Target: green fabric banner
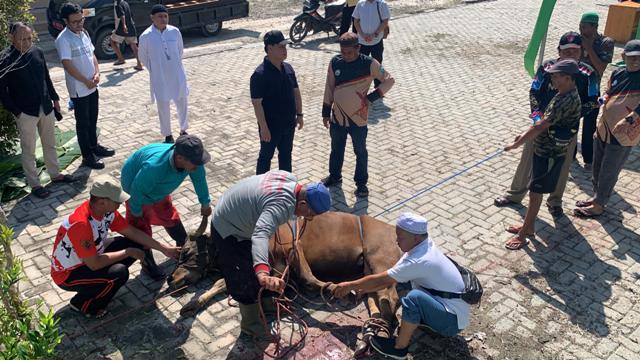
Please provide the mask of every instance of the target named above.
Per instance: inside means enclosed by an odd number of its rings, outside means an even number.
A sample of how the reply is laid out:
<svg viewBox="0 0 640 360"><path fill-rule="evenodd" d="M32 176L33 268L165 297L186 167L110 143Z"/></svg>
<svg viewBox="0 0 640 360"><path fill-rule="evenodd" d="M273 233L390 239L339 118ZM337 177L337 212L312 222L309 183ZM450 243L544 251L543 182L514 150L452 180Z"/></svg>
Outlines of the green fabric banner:
<svg viewBox="0 0 640 360"><path fill-rule="evenodd" d="M538 16L530 42L524 55L524 67L531 77L533 77L536 69L535 62L541 43L547 32L552 13L555 6L556 0L543 0Z"/></svg>

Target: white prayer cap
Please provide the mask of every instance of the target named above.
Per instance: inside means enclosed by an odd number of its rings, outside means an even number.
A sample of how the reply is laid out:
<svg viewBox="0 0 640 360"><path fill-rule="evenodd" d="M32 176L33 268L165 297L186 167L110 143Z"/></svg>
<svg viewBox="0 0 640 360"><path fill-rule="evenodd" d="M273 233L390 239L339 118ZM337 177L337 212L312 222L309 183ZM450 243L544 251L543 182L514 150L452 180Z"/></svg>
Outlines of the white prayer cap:
<svg viewBox="0 0 640 360"><path fill-rule="evenodd" d="M421 216L411 213L406 212L400 215L397 221L396 225L400 228L410 233L417 235L422 235L427 233L428 225L427 219Z"/></svg>

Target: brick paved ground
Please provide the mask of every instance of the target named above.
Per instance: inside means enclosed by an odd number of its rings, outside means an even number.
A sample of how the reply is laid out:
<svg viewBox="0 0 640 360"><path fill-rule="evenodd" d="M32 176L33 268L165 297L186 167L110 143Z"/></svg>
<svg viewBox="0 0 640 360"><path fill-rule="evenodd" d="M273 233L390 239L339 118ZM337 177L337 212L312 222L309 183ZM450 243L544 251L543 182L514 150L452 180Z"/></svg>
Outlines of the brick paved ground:
<svg viewBox="0 0 640 360"><path fill-rule="evenodd" d="M574 358L633 359L640 350L639 303L640 266L639 217L639 153L636 148L626 165L606 215L597 220L581 220L570 216L554 221L543 206L537 239L524 251L508 252L502 245L508 238L504 226L520 222L526 208L496 209L490 203L509 185L520 151L495 157L380 218L391 222L400 211L413 210L429 217L435 241L452 256L479 272L488 293L480 306L474 308L470 327L455 339L437 339L419 333L411 350L416 358L570 359ZM522 67L522 58L540 1L500 0L399 17L392 21L392 35L386 44L385 67L396 77L396 84L382 105L374 105L369 135L370 199L357 201L352 194L353 154L347 151L343 188L333 192L335 209L371 215L491 155L527 125L529 79ZM195 318L178 319L178 310L194 293L167 299L85 335L95 323L71 314L66 306L70 294L53 287L48 274L51 247L58 223L86 198L91 179L74 187L56 186L52 197L43 201L28 197L5 207L18 235L13 249L24 261L27 278L20 284L23 294L59 311L66 337L59 349L64 359L192 359L251 358L257 356L252 345L240 338L238 309L229 307L222 297ZM215 159L207 166L210 192L214 198L237 180L254 172L258 138L249 99L248 78L263 55L261 44L188 49L185 63L191 88L191 132L202 136ZM107 169L89 174L85 169L77 170L84 178L106 172L117 174L124 158L140 146L160 139L155 107L148 105L148 74L125 71L104 71L101 93L101 142L118 149L117 157L107 160ZM307 122L295 140L294 170L303 181L319 179L328 173L329 136L321 124L320 113L326 65L338 48L332 41L318 35L304 46L289 51L289 59L299 75ZM307 308L312 329L306 346L294 358L338 359L347 357L359 324L341 314ZM576 28L581 12L595 8L605 18L607 9L590 0L558 1L550 30L547 56L555 56L555 46L561 33ZM110 307L112 315L150 300L167 286L139 275L139 265L134 265L132 278ZM590 193L589 175L575 162L565 196L565 212L570 213L573 202ZM175 195L177 206L191 228L198 224L198 206L191 186L187 181ZM60 94L66 93L62 75L58 69L52 74ZM61 126L68 128L73 124L69 114ZM156 237L169 240L164 231L157 230ZM362 305L349 312L362 315Z"/></svg>

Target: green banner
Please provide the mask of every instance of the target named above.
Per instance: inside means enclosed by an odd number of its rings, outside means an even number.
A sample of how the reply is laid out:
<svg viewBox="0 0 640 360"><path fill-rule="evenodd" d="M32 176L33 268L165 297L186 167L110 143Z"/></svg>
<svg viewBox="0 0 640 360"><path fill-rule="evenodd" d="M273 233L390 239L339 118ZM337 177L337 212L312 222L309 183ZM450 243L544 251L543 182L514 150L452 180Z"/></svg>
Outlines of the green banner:
<svg viewBox="0 0 640 360"><path fill-rule="evenodd" d="M555 6L556 0L543 0L534 29L532 36L524 56L524 67L531 77L533 77L535 73L535 61L542 41L546 35L553 10Z"/></svg>

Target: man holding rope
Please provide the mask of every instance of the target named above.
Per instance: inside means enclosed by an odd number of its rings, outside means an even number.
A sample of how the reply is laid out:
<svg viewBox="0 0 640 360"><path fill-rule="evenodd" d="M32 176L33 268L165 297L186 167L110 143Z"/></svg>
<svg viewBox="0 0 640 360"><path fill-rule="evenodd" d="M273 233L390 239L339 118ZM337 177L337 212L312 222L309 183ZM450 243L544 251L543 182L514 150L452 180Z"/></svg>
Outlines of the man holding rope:
<svg viewBox="0 0 640 360"><path fill-rule="evenodd" d="M216 260L222 272L230 296L238 301L241 315L241 332L259 338L266 338L265 330L260 320L258 297L261 287L272 294L283 292L286 284L282 278L270 276L271 270L269 263L269 240L275 233L278 227L294 217L304 217L308 220L329 210L331 205L331 199L328 189L321 183L312 183L302 187L293 174L283 171L271 171L264 174L250 177L240 181L223 193L216 205L212 222L212 237L218 251ZM263 306L273 307L268 295L260 300Z"/></svg>

